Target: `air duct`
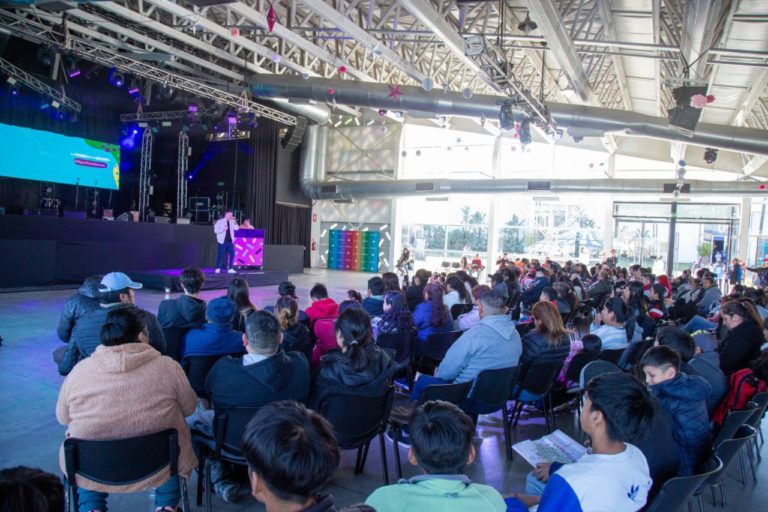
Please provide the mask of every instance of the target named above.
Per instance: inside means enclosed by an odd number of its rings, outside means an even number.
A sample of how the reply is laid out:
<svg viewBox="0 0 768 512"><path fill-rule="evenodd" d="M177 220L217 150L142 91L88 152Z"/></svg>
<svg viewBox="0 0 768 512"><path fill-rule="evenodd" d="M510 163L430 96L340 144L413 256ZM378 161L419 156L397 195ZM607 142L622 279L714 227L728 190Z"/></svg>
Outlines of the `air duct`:
<svg viewBox="0 0 768 512"><path fill-rule="evenodd" d="M665 182L656 180L625 180L609 179L587 180L528 180L512 179L456 180L443 179L367 181L325 181L325 158L328 140L328 126L308 126L301 156L301 186L304 194L313 199L325 199L346 200L370 198L389 198L413 196L443 196L451 194L484 194L545 192L556 195L566 193L637 194L651 194L661 197L664 193ZM683 195L753 195L768 196L765 185L760 182L750 181L728 182L714 182L687 180L685 184L690 186L690 193ZM665 185L674 184L674 179Z"/></svg>
<svg viewBox="0 0 768 512"><path fill-rule="evenodd" d="M474 95L467 100L460 94L434 90L428 93L419 87L400 86L400 94L395 94L389 86L373 83L365 83L343 80L307 79L282 75L259 75L251 81L251 91L256 97L300 99L381 109L430 112L437 116L444 115L495 119L499 116L501 96ZM699 123L692 137L687 137L671 128L667 119L653 117L627 111L558 103L546 103L557 126L596 134L617 133L647 137L751 154L768 156L768 137L766 131L732 126Z"/></svg>

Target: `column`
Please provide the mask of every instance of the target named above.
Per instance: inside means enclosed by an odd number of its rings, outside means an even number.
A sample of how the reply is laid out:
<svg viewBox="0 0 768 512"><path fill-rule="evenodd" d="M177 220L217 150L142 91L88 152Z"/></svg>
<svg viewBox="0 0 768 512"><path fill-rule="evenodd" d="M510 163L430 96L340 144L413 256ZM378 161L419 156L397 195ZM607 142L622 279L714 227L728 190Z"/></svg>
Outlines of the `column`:
<svg viewBox="0 0 768 512"><path fill-rule="evenodd" d="M749 234L750 230L751 204L751 197L743 197L740 212L739 237L737 254L736 254L731 257L738 257L741 259L748 260Z"/></svg>

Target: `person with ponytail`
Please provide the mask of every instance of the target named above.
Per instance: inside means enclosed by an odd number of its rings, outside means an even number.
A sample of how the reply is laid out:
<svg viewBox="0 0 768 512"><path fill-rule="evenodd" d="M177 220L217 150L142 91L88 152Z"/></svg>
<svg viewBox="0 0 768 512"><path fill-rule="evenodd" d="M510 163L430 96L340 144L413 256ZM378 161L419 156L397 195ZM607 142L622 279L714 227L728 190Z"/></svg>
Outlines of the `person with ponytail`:
<svg viewBox="0 0 768 512"><path fill-rule="evenodd" d="M418 336L420 340L426 341L429 336L434 333L447 332L451 330L453 325L452 318L448 309L443 302L444 291L441 285L437 283L431 283L426 286L424 292L424 301L416 307L413 316L414 323L418 329Z"/></svg>
<svg viewBox="0 0 768 512"><path fill-rule="evenodd" d="M720 367L725 375L729 376L738 370L748 367L750 362L760 354L760 347L766 341L761 327L763 323L751 299L738 299L724 302L720 311L721 319L728 331L719 345L718 351L720 355Z"/></svg>
<svg viewBox="0 0 768 512"><path fill-rule="evenodd" d="M308 361L311 360L312 352L314 344L310 336L309 330L304 324L299 321L299 314L298 303L295 298L288 296L278 298L274 310L274 315L278 320L283 337L282 347L286 352L295 351L304 354Z"/></svg>
<svg viewBox="0 0 768 512"><path fill-rule="evenodd" d="M341 392L370 396L380 395L391 383L392 377L401 368L389 356L374 343L370 317L364 310L357 308L350 308L343 311L336 319L334 325L338 348L329 352L321 357L319 369L315 379L309 403L310 408L317 410L330 394Z"/></svg>
<svg viewBox="0 0 768 512"><path fill-rule="evenodd" d="M600 337L602 344L602 350L617 350L627 348L635 330L635 320L630 313L629 309L622 298L614 297L606 300L600 312L596 314L593 322L590 327L590 333Z"/></svg>
<svg viewBox="0 0 768 512"><path fill-rule="evenodd" d="M644 286L642 282L634 280L629 282L623 292L622 297L628 308L631 316L634 318L636 325L631 342L636 342L641 340L645 337L651 337L655 335L655 321L648 314L648 306L646 302Z"/></svg>

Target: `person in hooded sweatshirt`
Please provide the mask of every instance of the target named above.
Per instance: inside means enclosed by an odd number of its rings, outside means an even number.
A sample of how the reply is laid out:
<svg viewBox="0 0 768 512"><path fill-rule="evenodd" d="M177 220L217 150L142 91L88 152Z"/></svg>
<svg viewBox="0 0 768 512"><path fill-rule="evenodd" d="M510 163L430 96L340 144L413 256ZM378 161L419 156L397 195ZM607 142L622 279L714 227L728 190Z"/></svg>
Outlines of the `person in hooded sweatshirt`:
<svg viewBox="0 0 768 512"><path fill-rule="evenodd" d="M198 267L187 267L182 272L179 280L184 294L176 299L166 299L159 304L157 317L163 330L166 342L166 348L168 355L176 360L180 360L182 341L188 331L201 327L206 321L206 303L198 296L205 280L204 274Z"/></svg>
<svg viewBox="0 0 768 512"><path fill-rule="evenodd" d="M225 356L213 365L206 379L206 386L213 408L224 406L231 407L259 407L275 401L287 400L306 401L310 387L309 365L305 356L298 352L285 352L281 346L283 337L278 320L270 313L261 310L251 313L245 320L246 332L241 339L247 353L241 357ZM219 497L228 502L235 501L240 485L228 478L227 469L218 461L212 461L214 490ZM194 432L210 442L209 446L213 449L213 410L199 410L186 421Z"/></svg>
<svg viewBox="0 0 768 512"><path fill-rule="evenodd" d="M680 459L679 476L691 475L697 466L708 454L711 438L711 431L707 406L707 399L711 391L709 383L701 377L689 375L681 371L682 362L680 355L668 346L660 345L648 349L641 360L640 365L645 375L647 384L652 392L658 399L662 407L669 411L674 421L673 436Z"/></svg>
<svg viewBox="0 0 768 512"><path fill-rule="evenodd" d="M66 343L70 341L75 325L80 318L90 312L99 309L99 288L100 282L103 276L99 275L92 275L85 279L83 283L76 293L67 300L62 309L60 316L59 324L57 328L57 334L60 340ZM67 347L63 346L54 351L53 357L56 363L59 363Z"/></svg>
<svg viewBox="0 0 768 512"><path fill-rule="evenodd" d="M306 314L309 319L309 328L312 330L317 319L334 318L338 316L338 304L328 296L328 291L325 285L317 282L310 291L310 297L312 304L306 310Z"/></svg>

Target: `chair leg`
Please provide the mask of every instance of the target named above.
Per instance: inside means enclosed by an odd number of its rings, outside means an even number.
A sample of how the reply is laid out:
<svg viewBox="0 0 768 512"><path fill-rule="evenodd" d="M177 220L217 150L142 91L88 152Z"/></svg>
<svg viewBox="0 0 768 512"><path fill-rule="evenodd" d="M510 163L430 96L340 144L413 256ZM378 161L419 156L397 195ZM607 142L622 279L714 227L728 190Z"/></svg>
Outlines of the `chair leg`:
<svg viewBox="0 0 768 512"><path fill-rule="evenodd" d="M360 448L358 455L358 465L355 469L355 474L360 474L363 472L364 468L366 462L370 444L370 441Z"/></svg>
<svg viewBox="0 0 768 512"><path fill-rule="evenodd" d="M198 462L197 473L196 498L196 506L200 508L202 504L203 492L203 486L205 471L206 457L205 448L201 445Z"/></svg>
<svg viewBox="0 0 768 512"><path fill-rule="evenodd" d="M739 451L739 459L743 486L746 486L747 483L746 478L746 471L744 459L743 455L743 451Z"/></svg>
<svg viewBox="0 0 768 512"><path fill-rule="evenodd" d="M72 512L78 512L79 508L79 499L77 489L75 484L71 484L73 485L69 485L69 492L71 507Z"/></svg>
<svg viewBox="0 0 768 512"><path fill-rule="evenodd" d="M392 434L393 442L393 447L394 455L396 466L396 472L398 480L403 478L402 471L401 463L401 459L399 449L398 441L400 433L400 429L391 425L390 430Z"/></svg>
<svg viewBox="0 0 768 512"><path fill-rule="evenodd" d="M750 466L751 471L752 473L753 481L756 485L757 481L756 470L756 465L755 461L754 456L749 446L746 446L746 450L748 455Z"/></svg>
<svg viewBox="0 0 768 512"><path fill-rule="evenodd" d="M519 417L522 411L523 403L519 401L515 401L515 407L513 411L514 419L513 426L515 428L518 423L519 419Z"/></svg>
<svg viewBox="0 0 768 512"><path fill-rule="evenodd" d="M721 482L717 484L720 491L722 505L725 510L726 507L726 498L724 490L724 485L723 487L722 482Z"/></svg>
<svg viewBox="0 0 768 512"><path fill-rule="evenodd" d="M712 497L712 502L714 506L717 506L717 503L715 491L715 485L710 485L710 489Z"/></svg>
<svg viewBox="0 0 768 512"><path fill-rule="evenodd" d="M355 475L360 474L361 471L359 469L361 465L362 456L363 452L363 446L360 446L357 452L355 465L354 469L354 473Z"/></svg>
<svg viewBox="0 0 768 512"><path fill-rule="evenodd" d="M211 512L212 508L212 496L213 492L211 462L211 457L206 460L204 471L205 483L204 493L205 495L205 508L206 512Z"/></svg>
<svg viewBox="0 0 768 512"><path fill-rule="evenodd" d="M513 453L512 449L510 428L509 421L508 413L505 402L502 408L502 413L504 433L504 438L507 456L507 460L510 461L513 459Z"/></svg>
<svg viewBox="0 0 768 512"><path fill-rule="evenodd" d="M179 475L178 477L181 484L181 488L182 508L184 512L190 512L190 508L188 491L187 480Z"/></svg>
<svg viewBox="0 0 768 512"><path fill-rule="evenodd" d="M380 446L381 457L384 475L385 485L389 485L388 467L387 463L386 454L386 449L383 432L379 434Z"/></svg>
<svg viewBox="0 0 768 512"><path fill-rule="evenodd" d="M697 497L698 508L699 512L704 512L704 511L701 495L700 493Z"/></svg>

